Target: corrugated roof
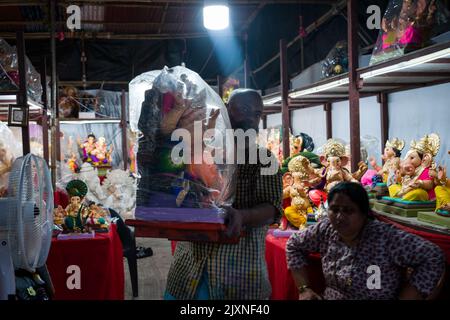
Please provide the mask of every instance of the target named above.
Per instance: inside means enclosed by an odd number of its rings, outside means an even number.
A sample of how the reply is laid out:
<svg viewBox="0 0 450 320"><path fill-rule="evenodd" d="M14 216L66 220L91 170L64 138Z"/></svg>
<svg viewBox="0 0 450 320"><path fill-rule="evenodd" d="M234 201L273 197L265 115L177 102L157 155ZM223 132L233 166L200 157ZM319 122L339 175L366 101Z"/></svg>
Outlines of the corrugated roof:
<svg viewBox="0 0 450 320"><path fill-rule="evenodd" d="M130 5L118 4L108 6L104 5L88 4L81 5L82 30L88 32L111 32L121 34L164 34L205 32L202 22L202 5L190 3L155 3L146 6L130 3ZM22 29L28 32L48 32L49 9L46 5L34 6L10 6L2 7L0 11L0 31L12 32ZM231 24L238 28L249 18L258 6L249 4L231 8L232 14ZM68 30L66 25L67 15L65 6L59 5L56 13L57 31ZM14 22L8 24L5 22Z"/></svg>

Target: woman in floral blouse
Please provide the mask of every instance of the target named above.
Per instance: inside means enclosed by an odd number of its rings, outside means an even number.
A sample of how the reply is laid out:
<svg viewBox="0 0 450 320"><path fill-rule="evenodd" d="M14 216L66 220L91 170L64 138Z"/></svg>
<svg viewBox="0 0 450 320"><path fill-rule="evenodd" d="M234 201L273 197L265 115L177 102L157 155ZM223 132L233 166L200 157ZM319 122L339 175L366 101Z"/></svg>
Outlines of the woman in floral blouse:
<svg viewBox="0 0 450 320"><path fill-rule="evenodd" d="M315 225L299 233L293 234L287 243L287 262L300 293L300 299L423 299L435 294L442 281L445 268L445 258L439 247L419 237L400 230L388 224L375 220L371 217L367 193L358 183L342 182L330 191L328 199L329 204L328 217ZM326 288L322 297L309 288L310 282L306 271L307 257L310 252L317 252L321 254L322 267L326 284ZM406 270L409 275L405 281Z"/></svg>

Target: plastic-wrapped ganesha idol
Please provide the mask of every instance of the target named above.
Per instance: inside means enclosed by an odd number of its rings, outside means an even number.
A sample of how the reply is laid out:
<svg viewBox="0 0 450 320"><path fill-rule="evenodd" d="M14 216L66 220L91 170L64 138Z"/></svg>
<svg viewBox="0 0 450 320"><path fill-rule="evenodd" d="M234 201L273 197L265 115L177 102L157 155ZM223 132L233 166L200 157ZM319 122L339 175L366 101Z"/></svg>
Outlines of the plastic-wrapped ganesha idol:
<svg viewBox="0 0 450 320"><path fill-rule="evenodd" d="M137 195L137 207L154 208L216 208L221 205L231 204L233 174L235 169L234 164L226 164L226 157L233 147L227 148L227 134L231 134L231 125L223 101L201 78L198 74L184 67L169 68L158 71L153 71L140 75L130 83L130 99L131 127L135 122L140 135L137 154L137 168L140 178Z"/></svg>

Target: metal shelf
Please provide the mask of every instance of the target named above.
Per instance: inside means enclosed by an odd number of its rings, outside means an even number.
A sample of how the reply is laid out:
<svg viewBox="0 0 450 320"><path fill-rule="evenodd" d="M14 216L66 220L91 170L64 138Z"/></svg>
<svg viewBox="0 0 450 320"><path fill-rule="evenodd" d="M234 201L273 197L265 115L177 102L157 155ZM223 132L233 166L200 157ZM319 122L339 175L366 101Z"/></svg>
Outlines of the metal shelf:
<svg viewBox="0 0 450 320"><path fill-rule="evenodd" d="M450 42L445 42L412 52L401 57L393 59L363 68L357 69L357 73L359 80L359 90L361 97L373 96L382 93L389 93L408 90L450 82ZM345 101L349 99L349 73L325 79L304 87L289 91L289 109L295 109L306 108L341 101ZM277 113L281 112L281 93L275 93L263 97L266 114Z"/></svg>

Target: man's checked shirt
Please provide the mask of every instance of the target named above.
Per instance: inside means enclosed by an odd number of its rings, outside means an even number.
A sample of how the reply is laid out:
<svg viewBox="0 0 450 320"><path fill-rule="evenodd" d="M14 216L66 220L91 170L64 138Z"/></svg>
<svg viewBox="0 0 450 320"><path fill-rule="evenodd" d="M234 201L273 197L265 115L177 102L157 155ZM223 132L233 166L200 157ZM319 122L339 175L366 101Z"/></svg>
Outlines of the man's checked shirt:
<svg viewBox="0 0 450 320"><path fill-rule="evenodd" d="M270 298L271 290L265 259L265 238L269 226L247 229L245 237L241 238L238 244L227 244L178 242L174 256L174 260L169 271L166 291L177 299L194 299L197 287L204 271L208 273L208 282L210 299L215 300L221 299L232 300L250 299L255 300ZM260 175L262 164L252 164L238 165L237 169L235 201L233 207L237 209L245 209L253 207L259 204L268 203L273 205L277 209L278 215L275 222L281 217L282 185L281 172L271 175Z"/></svg>

